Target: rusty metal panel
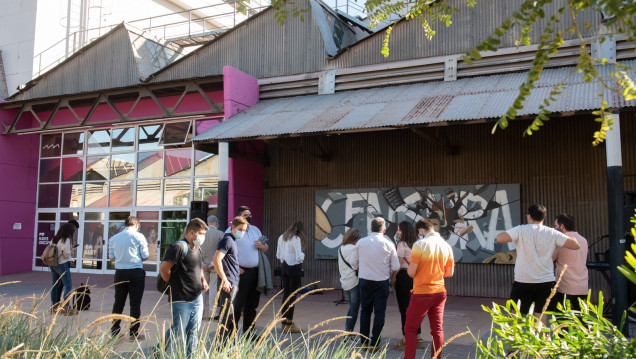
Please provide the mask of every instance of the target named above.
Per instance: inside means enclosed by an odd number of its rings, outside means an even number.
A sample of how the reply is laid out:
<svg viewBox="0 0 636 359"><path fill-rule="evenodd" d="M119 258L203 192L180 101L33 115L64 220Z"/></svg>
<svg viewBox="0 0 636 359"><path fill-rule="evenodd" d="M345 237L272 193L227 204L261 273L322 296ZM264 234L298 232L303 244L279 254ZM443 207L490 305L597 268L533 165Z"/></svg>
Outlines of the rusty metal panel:
<svg viewBox="0 0 636 359"><path fill-rule="evenodd" d="M393 26L390 38L390 55L387 59L380 53L385 37L385 32L381 31L359 43L348 48L338 57L329 62L337 68L342 68L392 62L410 59L461 54L468 52L481 41L485 40L508 17L521 6L522 0L501 1L497 0L480 1L474 8L468 8L465 0L451 0L448 5L461 9L459 13L453 14L452 24L449 28L442 24L431 24L436 34L431 40L427 39L421 24L417 19L401 22ZM600 12L591 10L581 11L578 19L579 23L589 22L594 30L601 22ZM546 6L546 16L544 20L540 20L539 24L545 24L548 18L561 7L567 4L567 0L558 0ZM575 34L567 33L566 29L572 25L571 19L567 13L562 22L557 25L557 30L561 30L565 40L577 38ZM504 36L498 48L515 47L515 32L511 31ZM588 30L580 26L584 37L597 35L592 30ZM541 33L537 31L532 33L532 43L537 43Z"/></svg>
<svg viewBox="0 0 636 359"><path fill-rule="evenodd" d="M277 146L268 146L270 165L265 170L265 216L264 233L274 240L294 221L301 220L305 223L309 237L314 238L315 189L359 188L401 186L482 184L491 183L520 183L522 209L536 202L545 204L549 210L546 225L551 225L556 215L561 212L571 213L576 219L578 230L591 243L597 238L607 233L606 174L604 148L591 146L592 136L598 125L591 116L572 116L553 119L540 131L530 136L520 136L530 121L512 121L509 128L491 135L492 123L424 128L431 137L439 139L439 143L433 143L406 129L402 130L280 139L285 144L311 152L321 149L332 155L333 161L325 162L312 156ZM513 280L513 266L505 265L458 263L455 276L447 281L447 290L454 295L508 298ZM628 140L636 135L636 119L633 113L625 113L621 115L624 159L625 190L636 190L636 142ZM320 279L320 287L339 287L337 261L315 259L311 242L306 251L304 284ZM593 291L603 290L608 295L609 287L599 271L590 271L590 285ZM459 155L448 155L441 143L459 146ZM590 256L605 250L601 243L590 250ZM269 251L270 258L274 258L275 248L274 242Z"/></svg>
<svg viewBox="0 0 636 359"><path fill-rule="evenodd" d="M56 67L34 80L33 87L19 92L10 99L14 101L20 101L39 98L56 97L67 95L108 90L139 85L144 74L140 70L137 63L134 56L131 41L139 42L142 35L135 33L124 24L120 24L100 39L96 40L73 55ZM157 48L162 46L156 43Z"/></svg>
<svg viewBox="0 0 636 359"><path fill-rule="evenodd" d="M262 78L307 73L325 69L327 65L326 49L316 22L310 12L301 23L299 18L289 17L283 26L276 22L274 17L275 11L269 8L240 24L217 39L196 50L174 65L159 71L151 82L169 81L222 74L223 66L232 66L257 78ZM288 4L282 5L291 11L294 7L310 9L309 0L300 0L292 5Z"/></svg>
<svg viewBox="0 0 636 359"><path fill-rule="evenodd" d="M317 95L265 100L192 139L196 141L247 138L262 138L323 132L335 132L352 130L407 126L459 120L474 120L498 118L506 114L518 95L518 89L526 79L526 73L512 73L500 75L466 78L450 82L441 81L399 86L365 89L336 93L329 95ZM524 108L518 111L519 116L537 114L555 85L563 82L567 86L548 108L554 112L589 111L600 107L601 99L596 95L600 85L597 81L586 83L582 75L571 67L544 70L539 81L535 81L535 88L524 103ZM611 108L636 107L636 100L627 101L607 90L605 99ZM613 66L598 66L599 74L608 79ZM627 66L636 67L636 60L622 62ZM630 71L631 78L636 79L636 75Z"/></svg>

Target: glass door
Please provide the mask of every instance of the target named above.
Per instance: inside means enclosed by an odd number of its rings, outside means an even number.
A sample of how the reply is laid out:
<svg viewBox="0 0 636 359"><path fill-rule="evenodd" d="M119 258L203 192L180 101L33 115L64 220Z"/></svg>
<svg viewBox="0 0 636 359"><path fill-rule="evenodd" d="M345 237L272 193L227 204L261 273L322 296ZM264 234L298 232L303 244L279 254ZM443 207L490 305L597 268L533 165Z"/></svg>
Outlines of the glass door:
<svg viewBox="0 0 636 359"><path fill-rule="evenodd" d="M103 273L106 267L104 264L105 256L108 255L104 251L106 240L106 231L105 226L108 212L104 211L90 211L88 210L84 212L83 221L80 225L80 229L83 233L78 253L78 267L81 272L92 273Z"/></svg>

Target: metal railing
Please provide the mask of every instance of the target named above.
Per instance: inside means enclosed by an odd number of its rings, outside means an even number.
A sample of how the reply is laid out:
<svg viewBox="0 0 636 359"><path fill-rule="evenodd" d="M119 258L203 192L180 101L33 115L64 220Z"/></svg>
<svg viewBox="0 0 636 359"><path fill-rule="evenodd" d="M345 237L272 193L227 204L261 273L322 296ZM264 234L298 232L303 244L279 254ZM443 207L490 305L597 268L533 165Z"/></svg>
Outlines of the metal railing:
<svg viewBox="0 0 636 359"><path fill-rule="evenodd" d="M247 7L245 14L237 10L237 1L234 0L208 6L162 15L134 20L128 23L168 42L172 41L207 37L207 39L230 29L238 24L268 7L268 3L253 7ZM91 42L105 34L118 24L76 31L34 56L34 79L57 65ZM180 46L197 45L197 40L190 43L182 41Z"/></svg>

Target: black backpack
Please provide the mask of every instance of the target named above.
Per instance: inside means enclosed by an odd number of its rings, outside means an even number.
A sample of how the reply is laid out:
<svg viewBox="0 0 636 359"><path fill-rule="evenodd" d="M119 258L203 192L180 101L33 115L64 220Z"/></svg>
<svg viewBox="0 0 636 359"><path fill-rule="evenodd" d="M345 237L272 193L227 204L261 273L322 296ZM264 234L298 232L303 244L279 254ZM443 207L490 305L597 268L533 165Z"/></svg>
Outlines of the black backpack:
<svg viewBox="0 0 636 359"><path fill-rule="evenodd" d="M78 311L85 310L89 310L91 303L91 298L90 296L91 292L89 287L82 283L79 287L75 289L75 292L73 302L73 308Z"/></svg>

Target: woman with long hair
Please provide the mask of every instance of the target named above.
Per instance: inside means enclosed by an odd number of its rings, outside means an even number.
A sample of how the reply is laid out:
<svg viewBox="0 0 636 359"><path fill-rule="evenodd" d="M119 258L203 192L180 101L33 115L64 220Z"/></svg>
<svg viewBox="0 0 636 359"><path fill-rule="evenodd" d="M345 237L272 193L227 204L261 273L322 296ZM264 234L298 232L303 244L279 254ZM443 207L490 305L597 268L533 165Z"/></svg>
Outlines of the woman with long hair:
<svg viewBox="0 0 636 359"><path fill-rule="evenodd" d="M51 310L59 312L60 314L69 315L75 314L75 312L69 304L62 306L69 296L72 288L71 274L69 268L69 261L71 257L71 247L72 237L75 231L75 227L70 223L64 223L60 228L52 240L52 244L57 245L58 261L58 266L51 267L52 277L52 283L51 296L52 306ZM63 300L60 300L62 288L64 292Z"/></svg>
<svg viewBox="0 0 636 359"><path fill-rule="evenodd" d="M303 222L298 221L289 227L278 239L276 256L281 262L281 276L283 288L283 293L281 313L283 317L282 326L283 333L298 333L302 331L293 323L294 308L293 304L296 299L296 294L291 295L300 288L302 277L302 263L304 259L303 249L306 242L306 237Z"/></svg>
<svg viewBox="0 0 636 359"><path fill-rule="evenodd" d="M405 336L404 327L406 320L406 313L409 305L411 292L413 285L413 279L408 275L407 270L410 264L410 258L413 244L418 240L414 227L408 221L401 221L398 225L396 236L400 239L397 245L397 253L400 264L400 270L393 275L391 280L391 284L394 288L401 317L401 327L403 336L401 341L395 344L395 350L404 350L405 346ZM420 336L421 328L417 330L418 335L417 342L418 348L424 348L424 341Z"/></svg>
<svg viewBox="0 0 636 359"><path fill-rule="evenodd" d="M356 271L352 267L350 263L350 256L358 241L362 236L359 230L355 228L351 228L344 235L341 246L338 252L338 261L341 286L346 296L349 303L348 317L345 323L345 331L352 332L355 327L359 313L360 303L359 279Z"/></svg>

